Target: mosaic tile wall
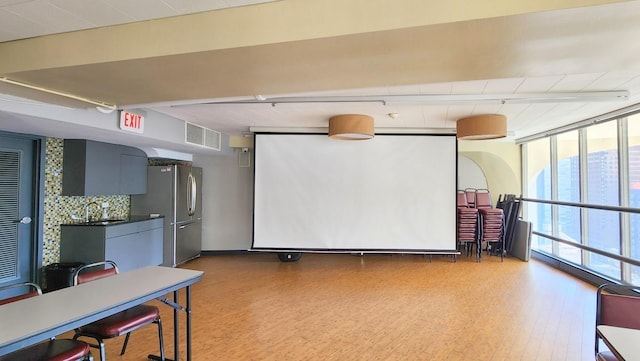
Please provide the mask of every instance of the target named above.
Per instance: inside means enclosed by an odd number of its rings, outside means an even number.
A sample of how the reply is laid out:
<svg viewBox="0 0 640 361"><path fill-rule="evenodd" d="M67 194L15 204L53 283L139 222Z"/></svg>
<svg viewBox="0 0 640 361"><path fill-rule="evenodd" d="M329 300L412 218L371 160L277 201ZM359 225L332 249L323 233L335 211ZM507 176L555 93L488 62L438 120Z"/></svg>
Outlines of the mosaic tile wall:
<svg viewBox="0 0 640 361"><path fill-rule="evenodd" d="M60 224L73 223L72 215L84 218L84 206L92 202L100 203L109 202L108 214L110 218L125 218L129 216L130 197L128 195L83 197L79 196L61 196L62 191L63 139L55 138L47 138L45 152L45 186L43 232L44 241L43 250L43 265L59 262L60 248ZM95 217L102 215L100 207L91 206L90 212Z"/></svg>

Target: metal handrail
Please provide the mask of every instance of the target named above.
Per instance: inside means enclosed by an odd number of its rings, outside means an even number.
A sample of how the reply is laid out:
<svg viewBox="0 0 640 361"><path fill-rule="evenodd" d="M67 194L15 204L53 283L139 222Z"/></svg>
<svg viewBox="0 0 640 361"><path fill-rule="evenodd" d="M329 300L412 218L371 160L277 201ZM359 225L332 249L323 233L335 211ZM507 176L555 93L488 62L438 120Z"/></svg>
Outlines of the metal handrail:
<svg viewBox="0 0 640 361"><path fill-rule="evenodd" d="M640 261L638 260L619 255L619 254L612 253L578 243L569 241L564 239L542 233L536 231L532 231L532 235L533 234L555 241L573 246L590 252L596 253L600 255L615 259L623 262L631 264L635 266L640 266Z"/></svg>
<svg viewBox="0 0 640 361"><path fill-rule="evenodd" d="M594 204L590 204L571 202L560 201L544 200L535 199L527 198L518 198L523 201L542 203L554 205L568 206L572 206L582 208L595 209L612 211L632 213L640 214L640 208L635 208L615 206L600 205Z"/></svg>
<svg viewBox="0 0 640 361"><path fill-rule="evenodd" d="M536 231L532 231L532 234L555 241L566 244L591 252L637 266L640 266L640 260L635 259L612 253L592 247L553 236ZM610 211L631 213L640 214L640 209L636 208L590 204L571 202L534 199L520 197L520 201L525 201L532 202L564 206L570 206L582 208L604 210Z"/></svg>

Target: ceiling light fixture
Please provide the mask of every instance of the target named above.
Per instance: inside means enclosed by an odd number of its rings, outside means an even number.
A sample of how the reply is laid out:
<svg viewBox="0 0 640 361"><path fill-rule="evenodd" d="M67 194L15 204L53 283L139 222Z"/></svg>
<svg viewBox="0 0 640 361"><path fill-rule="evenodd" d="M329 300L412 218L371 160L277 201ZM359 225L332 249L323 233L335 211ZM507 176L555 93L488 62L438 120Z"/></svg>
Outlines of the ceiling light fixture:
<svg viewBox="0 0 640 361"><path fill-rule="evenodd" d="M329 129L328 134L329 138L343 140L361 140L372 139L374 136L374 122L372 117L367 115L353 114L346 114L344 115L340 115L334 116L329 119Z"/></svg>
<svg viewBox="0 0 640 361"><path fill-rule="evenodd" d="M2 82L26 88L51 94L76 100L82 102L90 104L107 109L115 110L117 107L116 105L108 104L103 102L97 101L82 97L71 94L53 90L29 84L18 81L12 80L5 77L0 77L0 82Z"/></svg>
<svg viewBox="0 0 640 361"><path fill-rule="evenodd" d="M487 114L485 115L478 115L460 119L456 123L456 135L458 139L465 140L479 140L494 139L506 137L507 131L506 116L498 114Z"/></svg>

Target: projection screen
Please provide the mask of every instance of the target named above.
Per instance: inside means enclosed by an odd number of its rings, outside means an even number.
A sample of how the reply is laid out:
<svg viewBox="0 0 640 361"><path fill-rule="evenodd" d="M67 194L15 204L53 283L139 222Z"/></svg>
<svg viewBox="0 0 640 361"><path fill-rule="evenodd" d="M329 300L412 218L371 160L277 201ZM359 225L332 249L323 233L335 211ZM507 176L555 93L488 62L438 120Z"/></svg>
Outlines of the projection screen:
<svg viewBox="0 0 640 361"><path fill-rule="evenodd" d="M254 217L252 249L284 251L447 253L456 251L456 221L457 143L454 135L377 135L371 140L352 141L334 140L319 134L287 134L257 133L255 137Z"/></svg>

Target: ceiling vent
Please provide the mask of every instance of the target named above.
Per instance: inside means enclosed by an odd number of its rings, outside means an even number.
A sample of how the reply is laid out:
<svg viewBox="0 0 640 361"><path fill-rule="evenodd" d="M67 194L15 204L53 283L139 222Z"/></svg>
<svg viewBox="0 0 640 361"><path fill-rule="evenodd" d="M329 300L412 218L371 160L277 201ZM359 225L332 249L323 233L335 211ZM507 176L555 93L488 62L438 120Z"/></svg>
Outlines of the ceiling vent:
<svg viewBox="0 0 640 361"><path fill-rule="evenodd" d="M221 140L221 133L210 129L206 128L187 122L185 122L185 142L187 143L205 147L211 149L220 150Z"/></svg>

